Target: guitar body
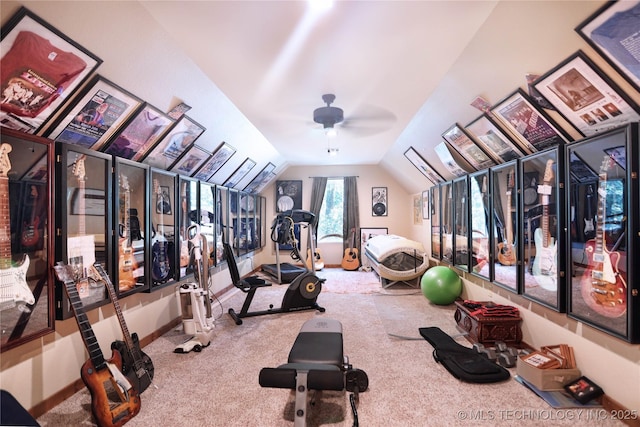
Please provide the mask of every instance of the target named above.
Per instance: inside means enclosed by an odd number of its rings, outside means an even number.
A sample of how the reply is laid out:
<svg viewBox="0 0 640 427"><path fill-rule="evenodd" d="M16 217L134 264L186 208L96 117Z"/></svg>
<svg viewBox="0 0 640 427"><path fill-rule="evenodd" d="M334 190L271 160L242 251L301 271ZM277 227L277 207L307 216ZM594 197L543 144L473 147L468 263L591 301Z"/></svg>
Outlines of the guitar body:
<svg viewBox="0 0 640 427"><path fill-rule="evenodd" d="M603 253L599 255L596 251L597 246L595 240L589 240L586 244L585 251L588 257L588 262L589 268L584 272L580 287L582 296L587 305L596 312L606 317L615 318L622 316L626 313L627 303L627 285L623 274L618 269L620 258L619 252L609 252L603 248Z"/></svg>
<svg viewBox="0 0 640 427"><path fill-rule="evenodd" d="M40 218L36 216L31 223L23 223L23 230L21 236L21 243L23 247L28 248L35 246L41 238L39 227Z"/></svg>
<svg viewBox="0 0 640 427"><path fill-rule="evenodd" d="M31 305L35 303L35 298L26 280L26 276L30 263L29 255L25 255L20 265L0 269L0 309L10 308L14 307L17 303L21 303Z"/></svg>
<svg viewBox="0 0 640 427"><path fill-rule="evenodd" d="M168 246L168 242L165 237L156 233L153 239L152 248L152 277L155 282L163 283L169 276L171 268L169 260Z"/></svg>
<svg viewBox="0 0 640 427"><path fill-rule="evenodd" d="M342 268L346 270L352 271L357 270L360 266L359 258L358 253L358 248L349 248L345 250L344 255L341 264Z"/></svg>
<svg viewBox="0 0 640 427"><path fill-rule="evenodd" d="M134 276L134 272L137 266L133 252L133 248L130 246L127 238L122 238L120 244L119 249L120 251L118 264L119 268L118 278L120 291L126 291L134 288L136 281Z"/></svg>
<svg viewBox="0 0 640 427"><path fill-rule="evenodd" d="M321 270L324 268L324 262L321 256L319 249L316 249L314 255L311 254L311 250L309 248L307 251L306 265L308 269L312 269L312 261L314 267L316 271Z"/></svg>
<svg viewBox="0 0 640 427"><path fill-rule="evenodd" d="M514 245L505 241L498 244L498 250L497 257L499 263L506 266L510 266L515 265L517 260L515 254L515 250Z"/></svg>
<svg viewBox="0 0 640 427"><path fill-rule="evenodd" d="M557 291L557 243L551 236L549 239L550 241L548 246L544 248L543 241L543 232L541 228L537 228L534 234L534 240L536 253L532 268L532 274L539 286L546 290L553 291Z"/></svg>
<svg viewBox="0 0 640 427"><path fill-rule="evenodd" d="M122 371L140 395L151 385L154 374L154 367L151 358L141 350L137 333L132 333L131 337L136 354L140 355L140 360L136 360L127 347L126 342L119 340L114 341L111 345L112 350L116 350L121 355L122 361Z"/></svg>
<svg viewBox="0 0 640 427"><path fill-rule="evenodd" d="M91 394L91 407L92 413L96 420L98 425L102 427L118 427L123 425L140 412L141 403L137 392L133 387L126 391L127 387L119 382L108 368L104 368L100 370L96 369L91 359L88 359L83 365L81 369L81 378ZM122 365L121 355L117 351L113 351L112 358L107 361L107 365L110 364L120 370Z"/></svg>

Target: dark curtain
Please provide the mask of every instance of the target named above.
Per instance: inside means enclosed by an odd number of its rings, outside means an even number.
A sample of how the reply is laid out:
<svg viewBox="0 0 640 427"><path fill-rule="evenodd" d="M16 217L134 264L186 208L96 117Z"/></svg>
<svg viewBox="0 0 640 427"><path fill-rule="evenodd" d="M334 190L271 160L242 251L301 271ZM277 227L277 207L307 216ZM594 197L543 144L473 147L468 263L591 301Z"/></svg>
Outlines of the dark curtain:
<svg viewBox="0 0 640 427"><path fill-rule="evenodd" d="M316 217L316 223L313 230L314 237L317 244L317 232L321 209L325 193L327 182L327 177L314 177L313 179L310 206L310 210Z"/></svg>
<svg viewBox="0 0 640 427"><path fill-rule="evenodd" d="M359 217L359 207L357 187L357 179L354 175L349 177L344 177L344 198L343 221L343 234L344 238L343 245L343 249L348 249L351 244L359 251L360 242L358 238L355 238L355 244L351 235L351 229L355 230L356 237L360 228Z"/></svg>

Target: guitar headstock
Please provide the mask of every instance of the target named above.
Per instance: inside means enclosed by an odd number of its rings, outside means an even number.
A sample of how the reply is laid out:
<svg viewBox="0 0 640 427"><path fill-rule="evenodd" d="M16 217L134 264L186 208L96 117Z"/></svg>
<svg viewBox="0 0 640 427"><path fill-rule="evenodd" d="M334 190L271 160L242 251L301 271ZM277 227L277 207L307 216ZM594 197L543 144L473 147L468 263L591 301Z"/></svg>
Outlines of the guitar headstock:
<svg viewBox="0 0 640 427"><path fill-rule="evenodd" d="M483 176L481 192L484 194L486 194L488 190L488 178L485 174L485 176Z"/></svg>
<svg viewBox="0 0 640 427"><path fill-rule="evenodd" d="M600 173L604 173L608 172L611 167L615 162L614 158L610 155L608 154L604 156L603 161L600 168Z"/></svg>
<svg viewBox="0 0 640 427"><path fill-rule="evenodd" d="M153 190L156 195L161 195L161 191L158 180L155 177L153 180Z"/></svg>
<svg viewBox="0 0 640 427"><path fill-rule="evenodd" d="M507 186L510 190L514 188L515 186L515 171L512 167L512 169L510 169L507 175Z"/></svg>
<svg viewBox="0 0 640 427"><path fill-rule="evenodd" d="M72 171L73 175L79 180L77 181L82 181L84 180L86 176L85 163L86 155L79 155L74 163Z"/></svg>
<svg viewBox="0 0 640 427"><path fill-rule="evenodd" d="M128 191L130 190L129 181L128 183L128 178L126 175L120 174L119 178L120 182L120 185L123 190Z"/></svg>
<svg viewBox="0 0 640 427"><path fill-rule="evenodd" d="M69 265L62 262L58 262L53 268L59 281L66 283L75 281L75 273L72 266Z"/></svg>
<svg viewBox="0 0 640 427"><path fill-rule="evenodd" d="M546 166L543 180L545 184L549 185L551 182L553 178L553 166L554 160L550 159L548 159L546 163Z"/></svg>
<svg viewBox="0 0 640 427"><path fill-rule="evenodd" d="M11 168L11 164L8 155L12 150L12 146L7 143L3 143L0 147L0 177L8 177L8 173Z"/></svg>

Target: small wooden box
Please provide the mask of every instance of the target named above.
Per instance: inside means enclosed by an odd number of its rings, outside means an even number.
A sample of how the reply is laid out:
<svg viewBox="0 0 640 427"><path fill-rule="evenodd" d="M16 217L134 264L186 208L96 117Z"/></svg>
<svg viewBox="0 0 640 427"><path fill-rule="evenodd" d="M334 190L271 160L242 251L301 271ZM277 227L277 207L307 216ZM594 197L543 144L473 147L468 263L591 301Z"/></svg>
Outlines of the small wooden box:
<svg viewBox="0 0 640 427"><path fill-rule="evenodd" d="M479 343L489 346L493 346L496 341L502 341L509 345L518 347L522 340L522 332L520 327L522 320L520 317L487 317L480 315L472 315L460 299L455 301L456 307L456 311L454 315L458 329L462 332L467 333L467 339L472 343ZM491 305L491 302L480 302L487 305Z"/></svg>

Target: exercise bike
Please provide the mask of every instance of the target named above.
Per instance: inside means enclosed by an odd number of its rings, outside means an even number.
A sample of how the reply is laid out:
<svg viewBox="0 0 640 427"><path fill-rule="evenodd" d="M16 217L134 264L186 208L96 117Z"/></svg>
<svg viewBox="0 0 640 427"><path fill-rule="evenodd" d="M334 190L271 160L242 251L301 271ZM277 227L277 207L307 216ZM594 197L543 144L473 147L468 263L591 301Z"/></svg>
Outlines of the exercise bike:
<svg viewBox="0 0 640 427"><path fill-rule="evenodd" d="M325 312L325 308L317 305L317 298L321 291L325 279L316 277L313 267L309 269L305 266L304 271L290 283L283 297L281 307L275 309L271 303L268 310L254 311L248 311L257 290L262 287L272 286L272 284L256 276L250 276L241 280L236 261L231 247L227 242L223 243L225 256L234 286L247 294L240 312L236 312L233 308L229 308L228 313L238 326L243 323L242 318L281 313L285 313L306 310L316 310L320 312ZM302 222L307 222L309 233L308 244L310 248L310 253L316 253L311 236L311 228L315 222L315 215L308 211L294 210L281 213L277 216L272 229L276 228L278 232L272 234L272 241L283 244L287 243L292 245L295 255L301 260L294 232L294 224Z"/></svg>

